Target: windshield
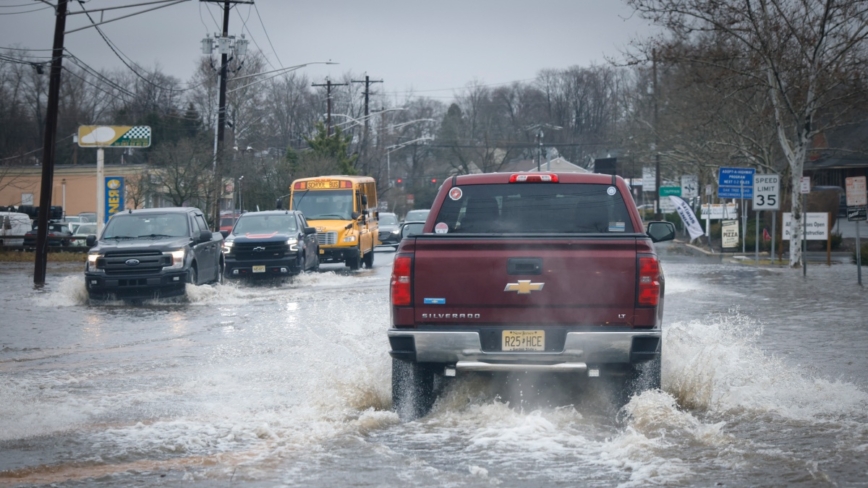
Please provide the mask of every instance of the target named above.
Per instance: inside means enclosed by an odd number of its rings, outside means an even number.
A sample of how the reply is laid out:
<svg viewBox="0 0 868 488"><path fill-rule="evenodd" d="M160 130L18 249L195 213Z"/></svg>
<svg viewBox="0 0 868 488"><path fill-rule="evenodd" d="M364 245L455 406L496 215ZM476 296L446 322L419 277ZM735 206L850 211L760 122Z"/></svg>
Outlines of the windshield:
<svg viewBox="0 0 868 488"><path fill-rule="evenodd" d="M279 215L247 215L240 218L233 229L233 234L239 235L260 234L270 234L292 232L297 232L297 226L295 216L290 214L281 214Z"/></svg>
<svg viewBox="0 0 868 488"><path fill-rule="evenodd" d="M301 211L308 220L351 220L351 215L353 211L353 195L352 190L311 191L306 191L293 193L293 209Z"/></svg>
<svg viewBox="0 0 868 488"><path fill-rule="evenodd" d="M613 191L611 185L591 184L568 184L526 183L525 184L469 185L462 188L463 194L458 200L449 199L445 200L436 219L436 224L446 223L446 232L453 233L633 233L632 222L620 192Z"/></svg>
<svg viewBox="0 0 868 488"><path fill-rule="evenodd" d="M396 214L392 214L380 213L379 216L379 225L398 225L398 220Z"/></svg>
<svg viewBox="0 0 868 488"><path fill-rule="evenodd" d="M97 230L95 224L85 224L78 226L75 233L81 235L92 235L96 234Z"/></svg>
<svg viewBox="0 0 868 488"><path fill-rule="evenodd" d="M103 235L103 239L147 237L189 237L187 217L185 213L175 213L157 214L150 213L146 214L124 214L116 215L109 220Z"/></svg>
<svg viewBox="0 0 868 488"><path fill-rule="evenodd" d="M419 210L412 210L407 213L405 219L406 222L415 221L424 221L426 220L430 210L428 209L423 209Z"/></svg>

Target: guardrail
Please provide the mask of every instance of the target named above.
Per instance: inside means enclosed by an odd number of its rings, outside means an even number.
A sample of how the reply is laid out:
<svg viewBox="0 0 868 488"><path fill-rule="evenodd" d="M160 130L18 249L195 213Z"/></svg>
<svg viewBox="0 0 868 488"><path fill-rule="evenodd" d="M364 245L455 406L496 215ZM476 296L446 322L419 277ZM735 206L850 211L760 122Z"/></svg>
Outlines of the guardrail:
<svg viewBox="0 0 868 488"><path fill-rule="evenodd" d="M85 253L91 248L86 245L87 236L69 236L61 238L50 238L48 246L50 251L77 252ZM31 252L35 250L35 238L33 242L24 243L25 235L4 235L0 237L0 250L13 250ZM67 241L69 244L57 244L56 241Z"/></svg>

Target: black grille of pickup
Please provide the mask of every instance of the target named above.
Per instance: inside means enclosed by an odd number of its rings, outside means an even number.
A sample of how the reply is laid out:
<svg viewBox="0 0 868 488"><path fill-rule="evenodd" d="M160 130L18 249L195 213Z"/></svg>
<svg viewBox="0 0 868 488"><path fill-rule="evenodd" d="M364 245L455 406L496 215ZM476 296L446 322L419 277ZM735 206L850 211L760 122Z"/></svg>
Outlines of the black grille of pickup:
<svg viewBox="0 0 868 488"><path fill-rule="evenodd" d="M96 266L105 270L106 275L110 276L149 275L155 275L159 274L164 266L169 266L172 264L170 255L165 255L161 252L157 251L120 251L118 252L110 252L100 259ZM135 260L139 263L134 264Z"/></svg>
<svg viewBox="0 0 868 488"><path fill-rule="evenodd" d="M284 240L278 242L256 243L236 243L233 248L233 252L236 260L241 261L251 261L267 259L270 260L283 258L286 254L288 247Z"/></svg>

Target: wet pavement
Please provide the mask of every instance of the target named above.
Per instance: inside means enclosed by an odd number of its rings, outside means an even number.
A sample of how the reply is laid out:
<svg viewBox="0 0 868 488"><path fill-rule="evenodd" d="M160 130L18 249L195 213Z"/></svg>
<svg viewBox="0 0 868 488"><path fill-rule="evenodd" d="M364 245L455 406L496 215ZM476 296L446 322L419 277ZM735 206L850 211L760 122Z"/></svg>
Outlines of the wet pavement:
<svg viewBox="0 0 868 488"><path fill-rule="evenodd" d="M0 486L628 486L864 486L868 467L868 295L856 282L855 264L809 267L809 277L786 267L757 267L693 254L678 244L660 247L666 277L663 390L644 392L619 411L602 387L568 379L543 379L520 375L493 378L469 375L449 383L429 416L403 424L390 410L390 362L385 331L389 326L388 281L393 252L377 252L374 269L351 272L333 265L280 284L191 286L189 303L87 304L80 264L50 264L45 290L33 291L31 264L0 263Z"/></svg>

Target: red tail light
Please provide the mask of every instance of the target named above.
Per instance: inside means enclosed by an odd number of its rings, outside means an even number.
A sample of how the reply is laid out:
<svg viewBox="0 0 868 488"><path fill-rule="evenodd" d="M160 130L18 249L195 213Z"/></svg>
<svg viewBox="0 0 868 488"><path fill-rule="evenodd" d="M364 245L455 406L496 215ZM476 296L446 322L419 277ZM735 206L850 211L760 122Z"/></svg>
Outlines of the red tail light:
<svg viewBox="0 0 868 488"><path fill-rule="evenodd" d="M659 263L656 257L652 256L639 256L639 279L637 304L643 306L657 306L659 302L660 292L660 282Z"/></svg>
<svg viewBox="0 0 868 488"><path fill-rule="evenodd" d="M409 306L412 302L411 284L412 266L412 258L408 256L397 256L394 260L391 281L391 297L392 305L397 306Z"/></svg>

